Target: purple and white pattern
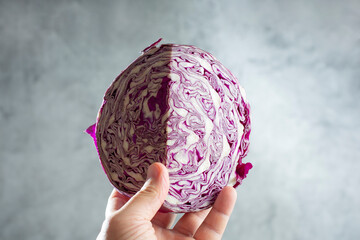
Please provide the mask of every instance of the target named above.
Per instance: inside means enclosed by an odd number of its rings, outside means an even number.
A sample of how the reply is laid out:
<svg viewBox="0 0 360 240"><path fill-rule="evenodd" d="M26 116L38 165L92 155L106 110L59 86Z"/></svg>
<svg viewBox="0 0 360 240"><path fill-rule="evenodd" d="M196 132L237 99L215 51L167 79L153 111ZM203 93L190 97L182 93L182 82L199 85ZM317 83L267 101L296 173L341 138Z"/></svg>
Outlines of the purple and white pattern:
<svg viewBox="0 0 360 240"><path fill-rule="evenodd" d="M181 212L194 212L211 207L222 188L228 185L236 187L242 182L252 165L249 163L243 164L242 160L248 152L250 128L250 107L246 99L245 91L239 84L237 79L217 60L210 54L194 46L167 44L157 47L153 44L137 59L115 79L107 91L96 122L88 131L94 138L102 165L111 183L122 193L128 196L135 194L144 184L148 167L154 162L161 162L169 169L170 189L163 207L164 211Z"/></svg>

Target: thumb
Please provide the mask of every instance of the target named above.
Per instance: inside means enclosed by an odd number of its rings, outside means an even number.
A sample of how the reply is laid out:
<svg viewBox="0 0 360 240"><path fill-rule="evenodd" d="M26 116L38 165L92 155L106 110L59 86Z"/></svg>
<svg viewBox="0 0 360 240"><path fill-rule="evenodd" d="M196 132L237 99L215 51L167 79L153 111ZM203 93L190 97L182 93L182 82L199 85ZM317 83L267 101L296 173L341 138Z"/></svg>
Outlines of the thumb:
<svg viewBox="0 0 360 240"><path fill-rule="evenodd" d="M162 205L168 193L169 189L169 177L167 169L162 163L156 162L149 167L147 175L147 179L145 183L141 189L123 206L122 211L131 216L138 216L147 220L151 220L160 208Z"/></svg>

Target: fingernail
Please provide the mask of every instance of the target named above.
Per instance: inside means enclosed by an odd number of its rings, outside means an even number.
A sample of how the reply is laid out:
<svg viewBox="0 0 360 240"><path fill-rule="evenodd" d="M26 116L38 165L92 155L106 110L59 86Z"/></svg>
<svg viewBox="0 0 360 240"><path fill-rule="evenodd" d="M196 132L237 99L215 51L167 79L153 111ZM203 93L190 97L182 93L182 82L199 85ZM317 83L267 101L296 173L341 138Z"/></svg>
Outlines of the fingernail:
<svg viewBox="0 0 360 240"><path fill-rule="evenodd" d="M159 168L160 167L156 166L156 164L152 164L148 169L147 178L146 180L151 179L155 179L159 174Z"/></svg>

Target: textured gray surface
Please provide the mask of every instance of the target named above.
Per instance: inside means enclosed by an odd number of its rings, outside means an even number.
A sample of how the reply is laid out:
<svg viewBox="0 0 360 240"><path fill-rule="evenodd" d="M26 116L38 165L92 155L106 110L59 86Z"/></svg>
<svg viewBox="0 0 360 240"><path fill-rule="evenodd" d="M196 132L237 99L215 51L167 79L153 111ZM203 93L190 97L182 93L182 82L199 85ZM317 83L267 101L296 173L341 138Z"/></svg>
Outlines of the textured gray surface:
<svg viewBox="0 0 360 240"><path fill-rule="evenodd" d="M312 1L96 1L89 1L0 1L0 239L94 239L101 225L106 201L111 188L100 166L91 139L83 133L83 129L94 122L103 94L116 75L139 55L139 51L160 37L169 42L195 45L212 53L238 77L245 88L252 107L253 127L250 152L246 160L254 163L254 168L238 191L238 201L223 239L360 239L360 153L360 1L335 1L320 0Z"/></svg>

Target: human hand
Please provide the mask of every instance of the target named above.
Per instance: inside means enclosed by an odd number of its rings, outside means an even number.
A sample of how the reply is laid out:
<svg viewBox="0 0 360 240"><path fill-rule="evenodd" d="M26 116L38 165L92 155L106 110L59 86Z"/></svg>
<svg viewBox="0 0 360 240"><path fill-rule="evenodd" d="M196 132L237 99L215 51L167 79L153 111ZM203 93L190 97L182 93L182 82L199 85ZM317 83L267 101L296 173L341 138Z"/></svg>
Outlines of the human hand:
<svg viewBox="0 0 360 240"><path fill-rule="evenodd" d="M160 163L154 163L149 167L147 180L142 189L138 192L130 199L119 193L114 189L110 195L106 209L105 219L99 234L96 240L131 240L144 239L148 240L157 239L164 239L168 240L175 239L184 239L188 240L193 239L204 239L208 240L221 239L223 233L232 211L236 200L236 192L234 188L228 186L223 189L219 195L212 209L209 209L193 213L185 213L179 220L174 227L170 229L175 219L175 214L158 212L164 201L168 193L169 187L169 177L166 167Z"/></svg>

